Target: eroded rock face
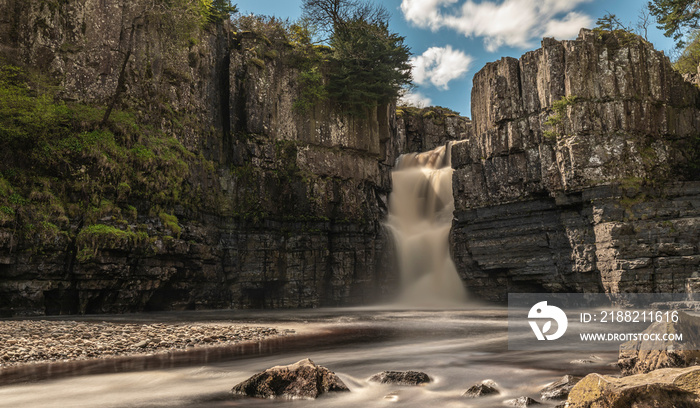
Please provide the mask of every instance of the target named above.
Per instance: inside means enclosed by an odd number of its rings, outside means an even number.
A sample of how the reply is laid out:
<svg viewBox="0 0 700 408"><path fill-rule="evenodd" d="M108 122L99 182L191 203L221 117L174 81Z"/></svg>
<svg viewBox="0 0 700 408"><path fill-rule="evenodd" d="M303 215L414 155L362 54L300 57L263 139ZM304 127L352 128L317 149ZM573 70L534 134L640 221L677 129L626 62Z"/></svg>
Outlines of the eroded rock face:
<svg viewBox="0 0 700 408"><path fill-rule="evenodd" d="M582 379L571 391L567 403L569 408L626 408L630 407L647 408L662 408L697 407L700 402L700 368L695 367L691 368L677 369L670 368L661 369L648 373L619 378L612 377L595 374L590 374Z"/></svg>
<svg viewBox="0 0 700 408"><path fill-rule="evenodd" d="M336 374L324 367L318 366L309 359L305 359L293 364L285 366L276 366L266 370L233 387L232 393L236 395L265 398L300 399L314 399L323 394L331 392L350 392L348 388Z"/></svg>
<svg viewBox="0 0 700 408"><path fill-rule="evenodd" d="M426 384L431 382L430 378L426 373L415 371L385 371L374 375L368 380L371 382L376 382L384 384L391 384L413 386Z"/></svg>
<svg viewBox="0 0 700 408"><path fill-rule="evenodd" d="M656 322L649 326L643 333L682 333L684 341L644 341L630 342L621 344L618 364L622 370L623 375L627 375L645 373L662 368L675 367L686 367L700 364L700 318L680 311L678 322Z"/></svg>
<svg viewBox="0 0 700 408"><path fill-rule="evenodd" d="M425 152L444 145L449 141L465 140L473 136L472 121L466 118L446 109L438 107L432 107L420 109L409 107L398 107L397 112L397 124L396 151L401 153L412 152Z"/></svg>
<svg viewBox="0 0 700 408"><path fill-rule="evenodd" d="M542 48L527 53L519 59L507 58L488 64L475 75L472 96L473 137L452 146L453 181L456 220L451 233L452 251L457 268L473 294L493 300L504 300L508 292L682 292L700 264L700 250L697 231L700 227L700 174L697 170L697 138L700 133L700 91L674 71L667 57L636 36L582 30L576 41L543 40Z"/></svg>
<svg viewBox="0 0 700 408"><path fill-rule="evenodd" d="M541 396L543 400L563 400L567 398L571 390L582 378L570 375L565 375L560 379L553 383L547 386L540 391Z"/></svg>
<svg viewBox="0 0 700 408"><path fill-rule="evenodd" d="M37 255L37 243L19 239L12 223L0 226L0 315L103 313L214 308L278 308L331 306L372 302L396 286L390 268L383 266L391 257L391 245L381 226L390 187L390 170L397 156L395 110L391 103L368 110L364 119L338 115L328 103L320 103L305 115L292 109L299 92L298 69L292 62L287 42L225 24L202 28L199 23L189 24L186 17L167 12L162 19L143 19L144 11L163 6L146 0L66 0L59 5L41 0L8 0L0 3L0 52L14 63L30 65L61 81L62 98L104 106L112 100L127 50L132 51L125 67L126 82L119 106L176 138L188 150L209 160L210 168L190 168L187 184L197 194L196 204L172 209L183 232L178 236L168 235L159 217L151 215L151 204L134 198L118 204L137 208L139 214L126 228L143 228L153 240L147 245L128 242L98 246L89 261L76 260L75 238L82 227L82 213L72 218L69 226ZM99 222L123 228L115 215ZM179 31L172 26L185 25L189 31Z"/></svg>

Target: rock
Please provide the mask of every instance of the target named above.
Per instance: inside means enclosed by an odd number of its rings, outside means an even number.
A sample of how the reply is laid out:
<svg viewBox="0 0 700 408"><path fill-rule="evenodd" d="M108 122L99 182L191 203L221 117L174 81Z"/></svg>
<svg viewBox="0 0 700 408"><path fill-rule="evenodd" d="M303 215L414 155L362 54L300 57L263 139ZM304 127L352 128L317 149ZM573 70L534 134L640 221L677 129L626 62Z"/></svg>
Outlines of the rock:
<svg viewBox="0 0 700 408"><path fill-rule="evenodd" d="M578 377L570 375L565 375L560 379L553 383L548 385L539 391L543 400L562 399L567 399L570 392L577 382L581 380L581 377Z"/></svg>
<svg viewBox="0 0 700 408"><path fill-rule="evenodd" d="M619 378L595 374L589 374L576 384L571 391L567 400L568 408L664 408L697 407L700 403L700 366L689 368L671 368L661 369L645 374L640 374Z"/></svg>
<svg viewBox="0 0 700 408"><path fill-rule="evenodd" d="M500 392L497 388L495 382L491 380L485 380L480 383L475 384L468 389L463 395L463 396L471 398L500 394Z"/></svg>
<svg viewBox="0 0 700 408"><path fill-rule="evenodd" d="M415 371L385 371L371 376L368 381L372 382L376 382L384 384L391 384L412 386L426 384L432 381L426 373Z"/></svg>
<svg viewBox="0 0 700 408"><path fill-rule="evenodd" d="M304 359L290 365L273 367L255 375L233 387L232 394L263 398L304 399L314 399L325 393L332 392L350 392L348 388L336 374L324 367L318 366L309 359Z"/></svg>
<svg viewBox="0 0 700 408"><path fill-rule="evenodd" d="M539 402L531 398L524 396L518 398L504 401L504 404L507 405L516 407L520 408L523 407L527 407L532 405L536 405L540 404Z"/></svg>
<svg viewBox="0 0 700 408"><path fill-rule="evenodd" d="M138 348L142 348L146 347L149 343L151 341L147 339L142 341L141 341L135 344L134 343L134 347Z"/></svg>
<svg viewBox="0 0 700 408"><path fill-rule="evenodd" d="M700 197L700 174L696 169L697 155L686 154L694 149L700 125L700 91L676 73L667 57L637 36L583 29L576 40L558 41L547 37L540 48L517 58L505 58L488 64L474 75L472 94L473 136L452 146L455 221L450 233L451 251L458 271L474 296L505 303L509 292L645 292L684 292L687 281L700 269L700 252L697 232L700 228L700 207L694 204ZM651 185L663 186L663 193Z"/></svg>
<svg viewBox="0 0 700 408"><path fill-rule="evenodd" d="M646 373L660 368L673 367L685 367L700 364L700 317L693 316L683 312L678 312L678 322L657 322L650 325L643 333L682 333L683 341L641 341L623 343L620 347L618 365L622 371L623 375Z"/></svg>

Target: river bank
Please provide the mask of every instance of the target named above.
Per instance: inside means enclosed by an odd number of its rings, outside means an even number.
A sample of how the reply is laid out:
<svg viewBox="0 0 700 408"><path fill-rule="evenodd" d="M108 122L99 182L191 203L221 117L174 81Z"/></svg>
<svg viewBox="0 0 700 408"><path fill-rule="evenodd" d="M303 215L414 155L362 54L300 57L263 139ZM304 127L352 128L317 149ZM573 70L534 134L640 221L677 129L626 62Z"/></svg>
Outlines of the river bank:
<svg viewBox="0 0 700 408"><path fill-rule="evenodd" d="M198 348L228 346L245 342L253 342L293 334L294 330L275 327L261 327L222 322L210 323L152 323L148 324L130 323L33 320L0 321L0 369L28 364L71 361L168 353Z"/></svg>

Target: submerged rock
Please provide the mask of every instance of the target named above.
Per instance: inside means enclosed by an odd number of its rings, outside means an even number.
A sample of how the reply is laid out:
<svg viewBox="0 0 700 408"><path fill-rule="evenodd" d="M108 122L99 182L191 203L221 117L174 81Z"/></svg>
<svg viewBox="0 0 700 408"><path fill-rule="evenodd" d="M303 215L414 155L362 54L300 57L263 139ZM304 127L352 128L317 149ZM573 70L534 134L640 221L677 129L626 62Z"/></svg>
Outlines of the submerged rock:
<svg viewBox="0 0 700 408"><path fill-rule="evenodd" d="M620 348L618 365L622 370L623 375L646 373L660 368L677 367L685 367L696 365L700 362L700 318L679 311L677 322L657 322L650 325L643 333L682 333L683 341L640 341L624 343Z"/></svg>
<svg viewBox="0 0 700 408"><path fill-rule="evenodd" d="M557 381L543 388L540 392L542 399L546 400L559 399L566 399L568 396L571 390L582 378L570 375L566 375Z"/></svg>
<svg viewBox="0 0 700 408"><path fill-rule="evenodd" d="M233 387L232 394L263 398L306 399L314 399L327 392L350 392L348 388L336 374L324 367L316 365L309 359L305 359L293 364L285 366L276 366L255 375Z"/></svg>
<svg viewBox="0 0 700 408"><path fill-rule="evenodd" d="M522 407L526 407L534 405L537 405L541 404L537 401L531 398L524 396L518 398L504 401L504 404L507 405L516 407L520 408Z"/></svg>
<svg viewBox="0 0 700 408"><path fill-rule="evenodd" d="M645 374L640 374L619 378L595 374L590 374L577 383L570 392L567 404L567 408L666 408L695 407L700 406L700 366L689 368L671 368L661 369Z"/></svg>
<svg viewBox="0 0 700 408"><path fill-rule="evenodd" d="M474 384L462 395L466 397L473 398L491 395L496 395L501 393L497 388L495 382L491 380L485 380L480 383Z"/></svg>
<svg viewBox="0 0 700 408"><path fill-rule="evenodd" d="M413 386L426 384L432 381L426 373L415 371L385 371L374 375L368 380L371 382L376 382L386 384L392 384Z"/></svg>

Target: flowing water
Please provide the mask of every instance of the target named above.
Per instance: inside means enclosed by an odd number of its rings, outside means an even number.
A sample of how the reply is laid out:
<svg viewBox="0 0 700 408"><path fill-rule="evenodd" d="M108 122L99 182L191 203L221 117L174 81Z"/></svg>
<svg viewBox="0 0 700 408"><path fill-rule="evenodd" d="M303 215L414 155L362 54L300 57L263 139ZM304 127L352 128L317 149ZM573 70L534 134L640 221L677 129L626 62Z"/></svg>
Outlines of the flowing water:
<svg viewBox="0 0 700 408"><path fill-rule="evenodd" d="M230 407L243 406L266 407L391 407L398 403L403 407L502 407L505 400L526 395L539 399L538 390L565 374L612 373L616 354L600 354L586 366L571 362L589 357L584 353L562 352L507 352L507 311L503 308L467 306L464 288L450 257L448 239L454 209L449 145L429 152L401 156L392 175L394 186L387 225L395 238L402 278L403 304L448 308L444 310L423 310L398 307L277 311L240 311L186 312L136 315L80 317L84 320L127 322L231 321L295 329L301 334L248 344L211 349L196 349L168 354L66 363L42 364L0 370L0 407ZM287 401L233 397L229 391L236 384L269 367L293 363L306 357L336 372L352 392L327 395L313 401ZM367 378L384 370L416 370L428 373L433 381L426 386L406 387L369 383ZM503 392L499 395L470 400L462 396L467 387L487 379L495 381Z"/></svg>
<svg viewBox="0 0 700 408"><path fill-rule="evenodd" d="M278 340L264 341L241 350L233 347L208 353L193 351L157 357L135 357L74 364L56 363L0 371L0 407L225 407L244 406L267 407L392 407L398 402L402 407L502 407L504 400L526 395L540 399L537 390L565 374L584 374L591 371L614 373L608 365L617 355L597 354L602 358L589 365L571 364L572 360L589 357L583 353L559 352L540 353L507 351L507 309L470 307L459 310L437 311L374 309L327 309L259 312L249 311L187 312L158 314L94 317L99 321L139 322L186 321L235 321L296 328L313 328L314 334L302 334ZM306 357L335 371L350 389L350 393L331 394L314 401L285 401L233 397L229 392L234 385L260 371L276 365L292 363ZM428 373L434 381L426 386L404 387L367 383L369 376L385 370L419 370ZM473 400L460 396L468 387L485 379L495 380L503 391L501 395Z"/></svg>
<svg viewBox="0 0 700 408"><path fill-rule="evenodd" d="M450 152L450 144L428 152L407 154L400 157L392 174L393 188L390 198L388 219L386 225L393 234L398 256L398 264L401 275L402 295L400 302L426 306L460 304L466 300L466 292L450 255L448 240L453 218L454 206Z"/></svg>

